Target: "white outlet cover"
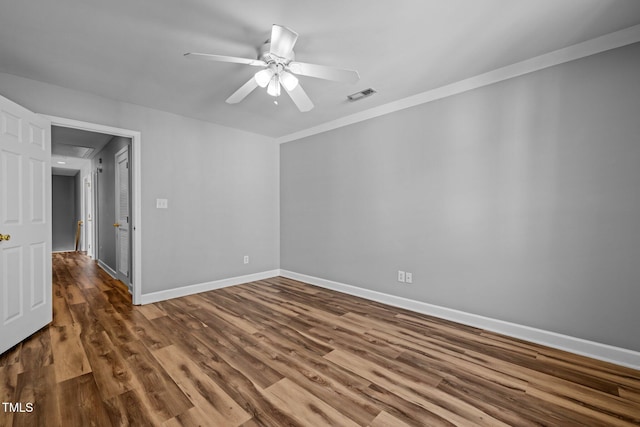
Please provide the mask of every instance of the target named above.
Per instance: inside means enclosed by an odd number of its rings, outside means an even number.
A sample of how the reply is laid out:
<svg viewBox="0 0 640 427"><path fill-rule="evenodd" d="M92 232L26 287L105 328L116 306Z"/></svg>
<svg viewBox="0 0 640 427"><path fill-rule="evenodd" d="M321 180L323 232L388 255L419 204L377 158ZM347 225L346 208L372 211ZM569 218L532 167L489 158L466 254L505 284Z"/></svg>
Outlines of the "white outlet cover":
<svg viewBox="0 0 640 427"><path fill-rule="evenodd" d="M405 282L408 283L412 283L412 273L408 272L406 272L405 275Z"/></svg>
<svg viewBox="0 0 640 427"><path fill-rule="evenodd" d="M168 199L156 199L156 208L161 209L167 209L168 207Z"/></svg>

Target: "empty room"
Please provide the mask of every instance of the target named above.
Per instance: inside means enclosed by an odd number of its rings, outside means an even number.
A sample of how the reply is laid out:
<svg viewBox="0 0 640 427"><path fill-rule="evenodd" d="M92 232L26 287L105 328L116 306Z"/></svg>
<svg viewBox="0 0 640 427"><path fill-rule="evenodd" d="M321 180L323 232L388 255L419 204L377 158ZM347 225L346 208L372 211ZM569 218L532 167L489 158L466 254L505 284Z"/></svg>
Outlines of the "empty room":
<svg viewBox="0 0 640 427"><path fill-rule="evenodd" d="M402 0L300 1L35 0L2 2L0 17L0 426L374 426L640 426L640 2L633 0Z"/></svg>

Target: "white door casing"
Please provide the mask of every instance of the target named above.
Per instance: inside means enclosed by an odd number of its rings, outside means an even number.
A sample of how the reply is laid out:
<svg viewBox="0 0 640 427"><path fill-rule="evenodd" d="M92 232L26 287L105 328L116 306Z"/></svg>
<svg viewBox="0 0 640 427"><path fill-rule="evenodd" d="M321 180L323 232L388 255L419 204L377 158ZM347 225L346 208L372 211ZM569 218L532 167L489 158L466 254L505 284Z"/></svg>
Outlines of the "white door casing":
<svg viewBox="0 0 640 427"><path fill-rule="evenodd" d="M114 225L116 232L116 268L117 278L126 284L130 285L129 275L130 263L130 215L129 202L130 198L129 171L129 151L128 147L124 147L115 154L115 211L116 222Z"/></svg>
<svg viewBox="0 0 640 427"><path fill-rule="evenodd" d="M52 317L51 216L51 153L50 148L51 130L50 121L5 98L0 96L0 233L2 237L0 244L0 353L4 352L51 322Z"/></svg>
<svg viewBox="0 0 640 427"><path fill-rule="evenodd" d="M130 269L129 285L132 292L133 304L141 304L142 298L142 271L141 212L142 208L141 201L141 168L142 136L140 132L127 129L119 128L54 116L46 116L53 125L114 135L131 139L130 155L130 186L131 198L130 236L131 244L130 249L131 253L129 271ZM98 181L99 175L95 171L92 175L94 216L93 221L94 225L93 242L94 256L98 259L99 242L98 240L97 225L99 221L99 213L96 208L97 204Z"/></svg>

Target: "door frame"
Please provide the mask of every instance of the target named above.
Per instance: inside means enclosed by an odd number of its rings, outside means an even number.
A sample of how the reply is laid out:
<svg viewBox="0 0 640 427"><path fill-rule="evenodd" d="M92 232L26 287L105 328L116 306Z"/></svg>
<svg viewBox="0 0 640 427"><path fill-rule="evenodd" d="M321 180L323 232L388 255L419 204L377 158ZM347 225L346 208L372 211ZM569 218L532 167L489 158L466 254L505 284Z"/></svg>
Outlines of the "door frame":
<svg viewBox="0 0 640 427"><path fill-rule="evenodd" d="M102 133L129 138L131 139L130 166L131 188L130 186L132 204L131 208L131 225L130 232L132 256L131 259L131 267L132 273L130 277L132 289L132 303L139 306L142 302L141 296L142 278L141 221L141 132L137 131L70 119L53 116L43 115L51 121L51 125ZM94 239L94 250L96 249L97 239ZM98 216L94 214L94 222ZM96 205L92 207L96 212ZM94 185L94 195L96 193Z"/></svg>

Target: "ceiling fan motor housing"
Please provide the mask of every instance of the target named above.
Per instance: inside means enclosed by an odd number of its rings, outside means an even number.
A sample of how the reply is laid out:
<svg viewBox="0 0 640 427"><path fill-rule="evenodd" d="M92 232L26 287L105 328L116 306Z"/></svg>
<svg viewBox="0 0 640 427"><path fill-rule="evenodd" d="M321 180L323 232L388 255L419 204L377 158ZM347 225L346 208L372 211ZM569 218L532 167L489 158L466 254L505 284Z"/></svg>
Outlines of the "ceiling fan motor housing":
<svg viewBox="0 0 640 427"><path fill-rule="evenodd" d="M262 60L268 64L273 63L279 64L286 65L295 60L295 55L292 49L286 57L281 57L274 54L270 52L271 44L269 39L258 49L258 59Z"/></svg>

